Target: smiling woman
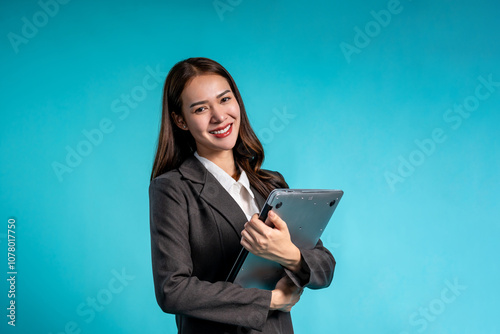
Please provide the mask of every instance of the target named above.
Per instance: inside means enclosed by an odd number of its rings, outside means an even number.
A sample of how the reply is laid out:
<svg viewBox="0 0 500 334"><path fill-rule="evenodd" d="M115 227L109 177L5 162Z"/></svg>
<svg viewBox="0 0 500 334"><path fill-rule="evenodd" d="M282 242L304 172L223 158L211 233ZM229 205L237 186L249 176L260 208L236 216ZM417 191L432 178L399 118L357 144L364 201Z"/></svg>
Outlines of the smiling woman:
<svg viewBox="0 0 500 334"><path fill-rule="evenodd" d="M153 275L157 302L164 312L175 314L179 333L284 333L294 333L289 311L299 300L304 286L327 287L331 282L335 265L335 259L320 241L313 250L298 249L291 241L286 223L271 211L266 222L259 220L257 213L272 189L288 187L281 174L260 169L264 158L263 148L250 125L241 96L232 77L219 63L206 58L191 58L175 64L167 76L164 88L162 120L149 191L150 201L150 219ZM272 291L253 288L249 289L225 281L242 247L253 253L259 250L258 256L277 262L283 267L283 277Z"/></svg>
<svg viewBox="0 0 500 334"><path fill-rule="evenodd" d="M192 79L186 86L181 96L183 102L182 115L172 112L172 116L177 126L185 131L189 131L194 138L196 143L196 147L199 155L211 160L219 157L228 162L233 161L232 156L232 149L235 145L238 137L238 133L240 125L240 110L238 102L231 90L229 84L226 79L218 75L201 75ZM225 170L229 173L233 173L235 168L234 163L228 167L233 170ZM229 155L230 159L226 159Z"/></svg>

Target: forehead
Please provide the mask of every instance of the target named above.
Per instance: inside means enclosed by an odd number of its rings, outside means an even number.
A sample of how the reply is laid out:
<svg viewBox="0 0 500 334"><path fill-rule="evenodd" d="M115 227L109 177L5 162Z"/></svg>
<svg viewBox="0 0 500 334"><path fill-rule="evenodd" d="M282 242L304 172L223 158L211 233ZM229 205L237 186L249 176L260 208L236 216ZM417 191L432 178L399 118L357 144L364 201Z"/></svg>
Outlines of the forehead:
<svg viewBox="0 0 500 334"><path fill-rule="evenodd" d="M182 101L186 103L190 103L200 101L208 100L214 98L219 94L226 90L230 90L230 86L226 79L220 75L214 74L206 74L204 75L196 76L187 83L182 93Z"/></svg>

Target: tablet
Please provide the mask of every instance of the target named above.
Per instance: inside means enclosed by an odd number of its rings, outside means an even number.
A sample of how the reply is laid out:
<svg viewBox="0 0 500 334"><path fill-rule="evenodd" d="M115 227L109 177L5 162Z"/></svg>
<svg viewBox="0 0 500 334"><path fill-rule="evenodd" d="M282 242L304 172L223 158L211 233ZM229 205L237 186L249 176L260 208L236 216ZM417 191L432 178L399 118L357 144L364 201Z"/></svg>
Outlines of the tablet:
<svg viewBox="0 0 500 334"><path fill-rule="evenodd" d="M343 190L293 189L275 189L270 194L260 214L259 219L265 221L268 213L271 209L286 222L290 233L292 242L300 249L314 249L343 195ZM247 288L254 287L273 291L277 282L284 274L282 266L275 262L257 256L242 248L240 253L226 281L233 282Z"/></svg>

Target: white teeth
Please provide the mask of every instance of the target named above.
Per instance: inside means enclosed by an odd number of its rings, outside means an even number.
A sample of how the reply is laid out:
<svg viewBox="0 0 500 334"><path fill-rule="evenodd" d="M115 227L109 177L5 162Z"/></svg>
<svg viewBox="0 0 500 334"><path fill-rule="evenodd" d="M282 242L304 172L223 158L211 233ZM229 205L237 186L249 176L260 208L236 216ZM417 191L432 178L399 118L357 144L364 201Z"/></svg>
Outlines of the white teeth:
<svg viewBox="0 0 500 334"><path fill-rule="evenodd" d="M209 133L214 134L221 134L226 133L229 129L231 125L232 124L228 124L224 129L217 131L212 131Z"/></svg>

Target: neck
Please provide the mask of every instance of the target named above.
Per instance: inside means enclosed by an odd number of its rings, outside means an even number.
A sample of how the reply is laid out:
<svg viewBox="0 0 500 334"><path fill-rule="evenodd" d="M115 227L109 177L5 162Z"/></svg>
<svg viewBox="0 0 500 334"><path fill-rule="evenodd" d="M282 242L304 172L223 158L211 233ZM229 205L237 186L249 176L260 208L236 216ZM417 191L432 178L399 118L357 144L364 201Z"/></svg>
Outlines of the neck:
<svg viewBox="0 0 500 334"><path fill-rule="evenodd" d="M232 150L227 151L217 152L217 154L211 154L204 152L198 152L199 155L211 161L230 175L237 180L239 176L239 171L236 165L233 154Z"/></svg>

